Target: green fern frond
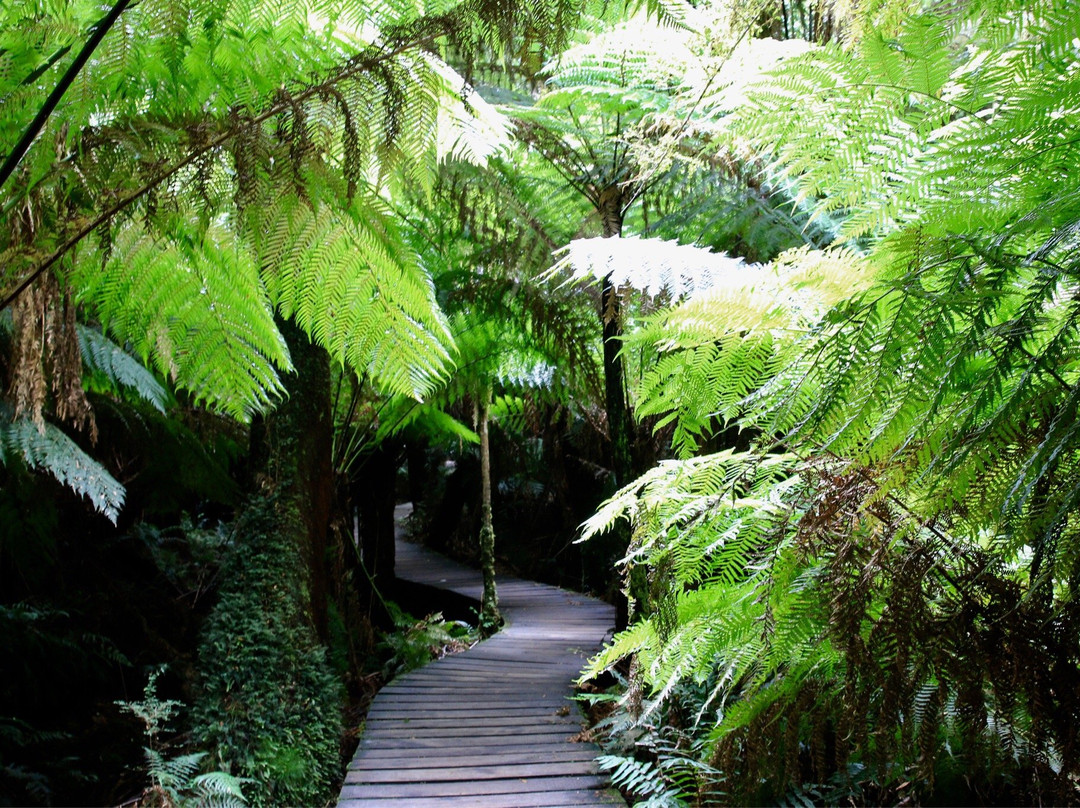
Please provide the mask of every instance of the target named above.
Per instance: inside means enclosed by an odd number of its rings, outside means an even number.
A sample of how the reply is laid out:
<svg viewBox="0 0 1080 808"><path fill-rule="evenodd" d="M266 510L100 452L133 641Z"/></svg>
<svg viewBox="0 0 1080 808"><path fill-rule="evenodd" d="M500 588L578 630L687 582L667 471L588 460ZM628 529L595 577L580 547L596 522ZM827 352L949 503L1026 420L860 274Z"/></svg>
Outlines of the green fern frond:
<svg viewBox="0 0 1080 808"><path fill-rule="evenodd" d="M1065 628L1076 593L1080 451L1075 178L1076 70L1075 11L1062 2L1028 6L1007 2L917 10L897 18L893 36L865 34L848 49L827 45L788 63L754 93L757 105L734 116L760 159L798 188L799 203L843 222L839 232L859 249L864 282L836 287L798 318L784 320L798 305L740 314L733 302L693 311L694 299L649 318L627 347L656 350L655 369L643 389L643 409L673 426L687 453L722 416L807 460L785 476L755 481L750 462L731 480L732 459L664 464L616 494L585 527L589 535L620 518L630 519L635 536L624 562L641 622L612 645L603 664L633 653L649 699L638 716L641 729L683 719L688 701L702 724L681 734L746 797L788 793L800 782L835 783L859 765L859 780L888 793L933 794L935 774L949 769L944 748L961 748L971 771L992 757L1071 801L1075 794L1075 764L1059 756L1063 736L1048 728L1074 725L1078 706L1040 678L1055 653L1074 661L1075 630ZM711 125L728 127L719 111Z"/></svg>
<svg viewBox="0 0 1080 808"><path fill-rule="evenodd" d="M19 455L29 468L48 473L58 481L89 501L95 509L115 525L125 498L125 488L99 463L88 455L70 438L56 426L46 421L42 430L28 418L12 421L5 417L0 417L0 462L6 463L12 454Z"/></svg>
<svg viewBox="0 0 1080 808"><path fill-rule="evenodd" d="M129 389L164 415L170 400L169 393L145 367L118 345L96 329L79 325L77 330L81 352L86 369L91 373L100 373L115 389Z"/></svg>
<svg viewBox="0 0 1080 808"><path fill-rule="evenodd" d="M252 261L235 236L220 228L201 229L179 222L168 239L148 233L135 225L126 225L115 235L111 253L103 268L98 257L87 253L73 273L83 301L99 316L105 329L120 341L129 344L140 358L194 397L243 420L268 406L281 389L277 370L291 368L285 346L273 322L272 311Z"/></svg>
<svg viewBox="0 0 1080 808"><path fill-rule="evenodd" d="M647 805L651 808L680 808L686 804L680 797L677 790L671 788L655 764L637 760L633 758L613 755L603 755L597 758L597 763L602 770L609 772L613 784L638 798L643 798L645 802L635 801L635 806Z"/></svg>
<svg viewBox="0 0 1080 808"><path fill-rule="evenodd" d="M433 441L444 440L448 438L478 445L480 440L476 432L438 406L433 404L418 402L414 399L402 396L392 397L380 407L378 428L374 440L375 444L395 435L406 432L422 435Z"/></svg>
<svg viewBox="0 0 1080 808"><path fill-rule="evenodd" d="M314 209L289 199L264 212L257 247L268 294L284 316L291 317L338 360L371 377L385 391L419 398L431 393L447 373L452 342L448 326L435 301L432 283L403 239L383 201L366 194L353 204L352 215L344 216L327 206Z"/></svg>
<svg viewBox="0 0 1080 808"><path fill-rule="evenodd" d="M175 791L185 789L192 780L198 770L200 762L206 757L207 753L201 752L166 758L156 751L151 749L144 749L147 758L149 773L152 779L158 782L167 789Z"/></svg>
<svg viewBox="0 0 1080 808"><path fill-rule="evenodd" d="M643 319L639 329L626 338L626 351L654 350L658 355L655 363L645 369L638 386L638 416L657 415L656 430L674 423L673 446L686 458L715 430L744 416L748 399L796 359L824 310L867 282L865 263L856 253L840 249L819 252L805 248L785 252L769 266L736 266L732 273L688 272L680 257L690 249L659 242L657 260L646 254L636 274L637 258L632 259L625 274L649 280L664 265L674 266L679 274L694 274L695 292L685 301ZM596 249L603 256L607 248L600 244ZM661 279L672 273L659 272Z"/></svg>
<svg viewBox="0 0 1080 808"><path fill-rule="evenodd" d="M220 771L216 771L198 775L191 781L202 808L242 808L247 805L242 790L242 785L248 780Z"/></svg>

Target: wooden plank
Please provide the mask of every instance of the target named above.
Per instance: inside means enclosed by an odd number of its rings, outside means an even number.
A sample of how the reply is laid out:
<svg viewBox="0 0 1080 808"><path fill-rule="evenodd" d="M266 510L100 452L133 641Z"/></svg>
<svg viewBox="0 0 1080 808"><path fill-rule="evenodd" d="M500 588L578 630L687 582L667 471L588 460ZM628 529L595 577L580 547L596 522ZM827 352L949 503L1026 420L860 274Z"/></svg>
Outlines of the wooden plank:
<svg viewBox="0 0 1080 808"><path fill-rule="evenodd" d="M399 688L419 689L425 692L440 692L449 696L456 694L464 695L487 692L500 696L519 697L534 695L551 697L556 696L567 696L572 692L566 677L559 680L543 679L533 682L527 688L517 681L512 682L499 680L491 681L486 679L454 677L442 678L427 674L394 687L387 695L410 692Z"/></svg>
<svg viewBox="0 0 1080 808"><path fill-rule="evenodd" d="M573 703L561 704L557 701L545 702L509 702L496 704L479 702L454 703L435 706L426 706L422 703L414 702L391 704L381 703L377 708L370 711L367 720L398 718L406 719L418 716L433 717L453 717L495 715L505 717L515 717L544 716L558 714L577 714L577 705Z"/></svg>
<svg viewBox="0 0 1080 808"><path fill-rule="evenodd" d="M473 795L462 797L447 797L425 798L407 797L398 799L390 798L370 798L362 800L346 800L338 803L345 808L421 808L568 808L585 805L625 805L618 793L596 789L594 790L552 791L503 795Z"/></svg>
<svg viewBox="0 0 1080 808"><path fill-rule="evenodd" d="M435 755L450 755L489 754L493 751L519 752L524 751L531 751L556 753L573 750L586 751L594 756L598 753L593 745L550 736L520 738L509 742L504 739L478 739L479 743L468 743L460 742L450 746L438 744L438 739L424 738L411 743L409 739L385 739L381 742L361 746L353 762L361 761L370 756L390 757L395 756L403 760ZM498 747L492 751L491 747Z"/></svg>
<svg viewBox="0 0 1080 808"><path fill-rule="evenodd" d="M461 764L473 756L502 763L514 763L545 762L549 760L594 760L597 752L590 745L566 743L536 745L515 743L494 746L478 753L476 749L465 747L450 747L441 749L429 747L414 748L409 754L403 754L401 749L394 749L373 747L366 750L349 764L349 768L366 769L376 766L387 766L386 760L393 758L400 761L402 768L418 768L429 766L436 768Z"/></svg>
<svg viewBox="0 0 1080 808"><path fill-rule="evenodd" d="M444 668L430 668L421 676L415 677L414 681L436 680L449 683L454 681L475 682L478 675L487 675L502 683L534 681L538 675L544 678L548 672L540 670L530 670L528 665L514 666L503 666L485 663L479 659L475 664L464 666L448 666ZM576 666L566 666L564 675L569 676L576 670Z"/></svg>
<svg viewBox="0 0 1080 808"><path fill-rule="evenodd" d="M379 733L362 737L357 752L375 746L389 748L414 749L474 748L496 746L512 743L524 743L541 744L553 746L572 745L576 743L567 736L556 733L534 733L523 731L515 735L484 735L468 736L450 739L440 736L424 735L412 736L406 735L392 737L384 733Z"/></svg>
<svg viewBox="0 0 1080 808"><path fill-rule="evenodd" d="M571 727L555 725L538 725L526 727L511 726L485 727L458 727L440 728L436 736L448 743L456 743L459 739L480 738L489 738L494 739L549 735L566 736L573 734L576 730ZM399 728L379 728L377 732L371 732L372 737L385 738L404 738L431 737L436 734L423 728L413 729L406 727Z"/></svg>
<svg viewBox="0 0 1080 808"><path fill-rule="evenodd" d="M387 768L387 759L393 759L396 767L401 769L440 768L449 768L462 765L462 761L471 761L477 759L476 750L425 750L428 754L401 755L399 750L381 750L371 749L351 763L348 770L363 771ZM595 761L595 752L589 750L553 749L531 746L517 752L509 751L502 745L490 749L483 757L485 764L512 765L558 761ZM375 754L381 751L385 754Z"/></svg>
<svg viewBox="0 0 1080 808"><path fill-rule="evenodd" d="M479 729L509 728L513 730L520 730L528 727L557 726L569 729L582 726L580 718L569 716L561 716L550 714L531 716L529 722L523 723L520 717L504 717L496 715L470 715L454 717L403 716L383 718L369 718L365 725L368 731L382 731L387 728L398 727L404 729L452 729L459 728L469 732Z"/></svg>
<svg viewBox="0 0 1080 808"><path fill-rule="evenodd" d="M482 758L474 765L416 769L371 769L359 770L351 769L347 772L345 783L350 784L454 782L460 781L473 782L487 780L578 775L593 775L599 773L595 761L557 761L549 763L503 764L481 765Z"/></svg>
<svg viewBox="0 0 1080 808"><path fill-rule="evenodd" d="M380 705L379 711L370 714L366 722L369 729L392 722L407 726L428 719L433 720L454 721L459 724L471 726L490 721L493 725L516 722L523 727L527 721L544 722L548 719L565 721L571 719L578 721L581 715L575 705L554 700L547 705L521 707L510 703L497 704L487 708L477 707L459 710L437 707L425 710L419 705L395 706L388 709Z"/></svg>
<svg viewBox="0 0 1080 808"><path fill-rule="evenodd" d="M514 778L469 782L405 783L400 784L344 785L341 795L343 799L386 798L409 798L471 796L498 794L521 794L578 790L603 789L607 787L606 778L588 775L561 777Z"/></svg>

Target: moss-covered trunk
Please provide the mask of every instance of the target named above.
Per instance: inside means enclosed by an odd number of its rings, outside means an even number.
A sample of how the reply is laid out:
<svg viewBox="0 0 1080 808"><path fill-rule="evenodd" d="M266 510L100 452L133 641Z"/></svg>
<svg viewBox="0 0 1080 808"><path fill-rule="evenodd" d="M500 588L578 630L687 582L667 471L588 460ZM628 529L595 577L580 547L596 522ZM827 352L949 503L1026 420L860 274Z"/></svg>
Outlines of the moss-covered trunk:
<svg viewBox="0 0 1080 808"><path fill-rule="evenodd" d="M327 640L327 609L328 585L327 546L333 496L331 385L329 356L324 349L311 343L303 331L292 322L278 318L278 326L288 346L296 372L283 377L286 393L281 403L252 430L252 462L255 484L258 490L275 494L288 521L281 528L290 532L305 574L305 609L320 639Z"/></svg>
<svg viewBox="0 0 1080 808"><path fill-rule="evenodd" d="M274 411L252 426L252 497L234 526L230 556L223 571L220 597L205 624L199 651L200 687L193 713L193 737L210 750L215 763L253 781L245 789L253 805L324 804L338 773L343 696L339 680L327 660L329 586L327 548L332 499L330 372L328 356L290 322L278 322L297 371L284 379L287 395Z"/></svg>
<svg viewBox="0 0 1080 808"><path fill-rule="evenodd" d="M495 577L494 532L492 520L491 491L491 469L489 431L489 418L491 398L490 386L482 393L478 408L478 429L480 438L481 472L481 508L482 524L480 532L480 555L483 584L480 621L482 634L492 634L501 622L501 617L498 609Z"/></svg>

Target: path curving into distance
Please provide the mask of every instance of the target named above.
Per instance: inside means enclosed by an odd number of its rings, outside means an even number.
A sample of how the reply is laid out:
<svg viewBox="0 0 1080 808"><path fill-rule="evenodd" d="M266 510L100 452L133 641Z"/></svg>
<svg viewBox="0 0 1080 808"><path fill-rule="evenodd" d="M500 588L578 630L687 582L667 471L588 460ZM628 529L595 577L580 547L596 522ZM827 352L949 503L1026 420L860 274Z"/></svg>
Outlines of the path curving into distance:
<svg viewBox="0 0 1080 808"><path fill-rule="evenodd" d="M358 750L348 769L338 808L456 806L521 808L545 806L626 805L592 760L600 752L594 745L570 740L582 730L582 718L575 702L569 700L571 685L589 655L597 650L615 622L613 607L589 597L543 584L502 576L497 579L500 608L507 624L500 633L465 652L449 656L394 680L380 691L372 704ZM398 539L396 566L400 578L449 590L479 600L481 591L480 574L426 549Z"/></svg>

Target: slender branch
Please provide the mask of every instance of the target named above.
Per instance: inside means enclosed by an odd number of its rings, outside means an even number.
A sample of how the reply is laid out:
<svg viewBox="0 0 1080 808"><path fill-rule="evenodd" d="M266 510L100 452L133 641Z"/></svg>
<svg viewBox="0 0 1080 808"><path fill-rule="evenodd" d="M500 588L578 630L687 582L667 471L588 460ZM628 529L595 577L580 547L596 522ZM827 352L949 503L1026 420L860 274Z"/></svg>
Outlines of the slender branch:
<svg viewBox="0 0 1080 808"><path fill-rule="evenodd" d="M30 86L39 78L54 66L58 61L66 56L71 51L71 45L65 45L59 49L43 63L24 78L20 84L22 86ZM92 25L91 30L94 30Z"/></svg>
<svg viewBox="0 0 1080 808"><path fill-rule="evenodd" d="M102 40L129 4L131 0L118 0L107 15L95 26L91 35L48 97L15 146L0 166L0 189L5 184L17 167L34 141L44 128L48 119L62 98Z"/></svg>
<svg viewBox="0 0 1080 808"><path fill-rule="evenodd" d="M560 157L577 166L582 176L588 177L588 172L577 159L576 152L564 141L559 137L547 132L542 125L535 128L532 132L522 131L523 135L539 148L541 155L563 178L572 189L591 202L595 203L596 198L595 193L589 190L588 186L579 181ZM538 136L537 131L552 135L549 142L545 143L543 135Z"/></svg>
<svg viewBox="0 0 1080 808"><path fill-rule="evenodd" d="M549 141L546 145L542 142L543 136L536 138L534 142L541 148L542 155L564 178L570 186L580 194L591 201L595 199L586 182L579 182L570 169L576 169L579 175L586 180L592 175L586 164L580 157L576 149L559 135L541 126L539 130L545 134ZM591 145L585 140L586 150L592 155ZM593 165L599 165L594 161Z"/></svg>
<svg viewBox="0 0 1080 808"><path fill-rule="evenodd" d="M711 72L694 101L683 117L678 127L669 140L670 144L662 160L658 160L645 176L638 180L638 190L631 196L631 203L655 183L659 166L666 162L672 155L675 149L675 145L689 125L694 115L703 102L706 96L722 70L726 66L734 51L748 36L754 24L752 21L741 31L723 59L719 61ZM766 3L759 3L759 9L763 9ZM757 14L752 14L751 19L756 20Z"/></svg>

